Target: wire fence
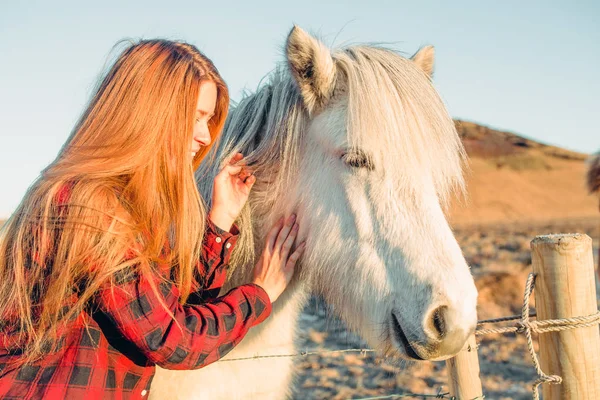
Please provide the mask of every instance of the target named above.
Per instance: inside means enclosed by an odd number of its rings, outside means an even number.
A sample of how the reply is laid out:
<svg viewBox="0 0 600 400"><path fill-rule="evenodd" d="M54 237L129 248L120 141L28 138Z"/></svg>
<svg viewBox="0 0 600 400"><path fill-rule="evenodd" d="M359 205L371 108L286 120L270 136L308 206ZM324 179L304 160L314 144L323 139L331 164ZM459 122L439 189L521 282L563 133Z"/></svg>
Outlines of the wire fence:
<svg viewBox="0 0 600 400"><path fill-rule="evenodd" d="M537 318L536 314L530 311L530 298L535 286L535 275L531 272L528 276L524 291L522 311L520 315L516 315L478 321L478 327L482 325L516 321L513 326L487 329L477 329L474 335L479 336L494 334L505 334L509 333L524 334L527 340L527 347L538 377L532 385L532 396L533 400L539 400L539 386L544 383L555 384L560 384L562 380L561 376L545 374L541 368L533 344L532 333L541 333L554 332L593 326L600 324L600 311L588 316L561 319L532 321L531 318ZM348 348L350 349L330 350L304 351L292 354L258 355L247 357L220 360L220 362L229 362L273 358L306 357L312 355L329 355L347 353L360 353L364 355L377 352L369 348ZM352 398L352 400L366 400L412 398L426 399L431 398L457 400L450 393L439 390L436 394L398 393L372 397ZM468 400L476 400L485 399L484 395Z"/></svg>

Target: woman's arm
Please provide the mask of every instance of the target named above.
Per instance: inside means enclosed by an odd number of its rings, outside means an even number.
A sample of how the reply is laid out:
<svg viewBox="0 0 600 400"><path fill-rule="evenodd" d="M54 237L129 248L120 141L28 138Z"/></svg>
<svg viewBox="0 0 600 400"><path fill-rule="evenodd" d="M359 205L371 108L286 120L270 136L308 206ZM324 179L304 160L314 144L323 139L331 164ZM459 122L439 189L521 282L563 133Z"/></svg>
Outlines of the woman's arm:
<svg viewBox="0 0 600 400"><path fill-rule="evenodd" d="M180 293L175 285L156 274L135 275L126 281L121 281L112 287L108 285L100 290L96 299L97 312L102 314L101 318L109 323L126 341L131 343L153 363L167 369L194 369L203 367L223 357L242 339L250 328L266 319L271 311L271 301L275 301L290 281L296 263L305 247L303 243L291 252L298 230L298 226L293 215L284 223L283 218L272 228L267 237L264 250L254 270L254 283L242 285L233 289L223 296L200 304L179 304ZM211 247L209 240L204 247ZM157 266L156 270L166 270Z"/></svg>
<svg viewBox="0 0 600 400"><path fill-rule="evenodd" d="M167 369L194 369L203 367L219 359L229 352L245 335L250 328L266 319L271 311L271 303L267 294L260 286L253 284L239 286L221 297L200 305L180 305L179 300L179 292L176 286L157 277L137 276L127 282L120 282L118 286L102 288L95 299L97 308L125 339L130 342L153 363ZM155 284L158 290L152 290Z"/></svg>

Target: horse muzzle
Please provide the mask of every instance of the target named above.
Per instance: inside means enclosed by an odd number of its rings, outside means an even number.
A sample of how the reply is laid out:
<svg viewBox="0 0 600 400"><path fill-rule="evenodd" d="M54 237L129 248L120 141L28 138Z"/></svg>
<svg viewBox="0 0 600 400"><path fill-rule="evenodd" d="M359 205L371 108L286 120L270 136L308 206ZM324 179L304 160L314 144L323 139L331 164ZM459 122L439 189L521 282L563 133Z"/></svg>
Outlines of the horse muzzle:
<svg viewBox="0 0 600 400"><path fill-rule="evenodd" d="M475 320L465 328L462 324L458 324L447 306L439 306L428 311L421 326L414 326L404 321L398 312L392 311L390 318L390 328L393 341L407 358L415 360L426 360L437 361L446 359L455 355L461 350L468 338L473 332L475 328Z"/></svg>

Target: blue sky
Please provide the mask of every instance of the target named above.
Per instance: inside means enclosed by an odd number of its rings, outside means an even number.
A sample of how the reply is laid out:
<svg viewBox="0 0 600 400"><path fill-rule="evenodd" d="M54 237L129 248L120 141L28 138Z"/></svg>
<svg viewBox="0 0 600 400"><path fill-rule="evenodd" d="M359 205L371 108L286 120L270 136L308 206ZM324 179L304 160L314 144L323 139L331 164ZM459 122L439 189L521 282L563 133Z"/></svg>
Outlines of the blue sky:
<svg viewBox="0 0 600 400"><path fill-rule="evenodd" d="M385 43L410 55L425 43L436 46L435 83L452 116L519 133L540 141L588 153L600 148L598 121L600 114L600 22L600 2L596 1L405 1L396 0L342 1L245 1L213 2L191 1L22 1L0 0L0 218L9 216L42 168L52 161L82 110L117 41L124 38L143 38L160 37L185 40L195 44L214 61L230 87L233 100L239 99L243 89L254 89L262 78L282 59L282 43L294 23L320 36L327 44L337 46L354 43L371 42Z"/></svg>

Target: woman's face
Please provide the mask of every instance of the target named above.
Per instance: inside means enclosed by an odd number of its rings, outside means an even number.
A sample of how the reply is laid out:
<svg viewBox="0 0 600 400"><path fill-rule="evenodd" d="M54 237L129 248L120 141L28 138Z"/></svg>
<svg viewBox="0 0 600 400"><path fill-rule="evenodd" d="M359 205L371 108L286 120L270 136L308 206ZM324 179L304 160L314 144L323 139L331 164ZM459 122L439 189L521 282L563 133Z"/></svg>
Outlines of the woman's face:
<svg viewBox="0 0 600 400"><path fill-rule="evenodd" d="M198 99L192 141L190 150L192 159L202 146L208 146L211 142L211 138L208 126L208 122L214 115L217 98L217 89L215 83L211 81L203 81L201 84Z"/></svg>

